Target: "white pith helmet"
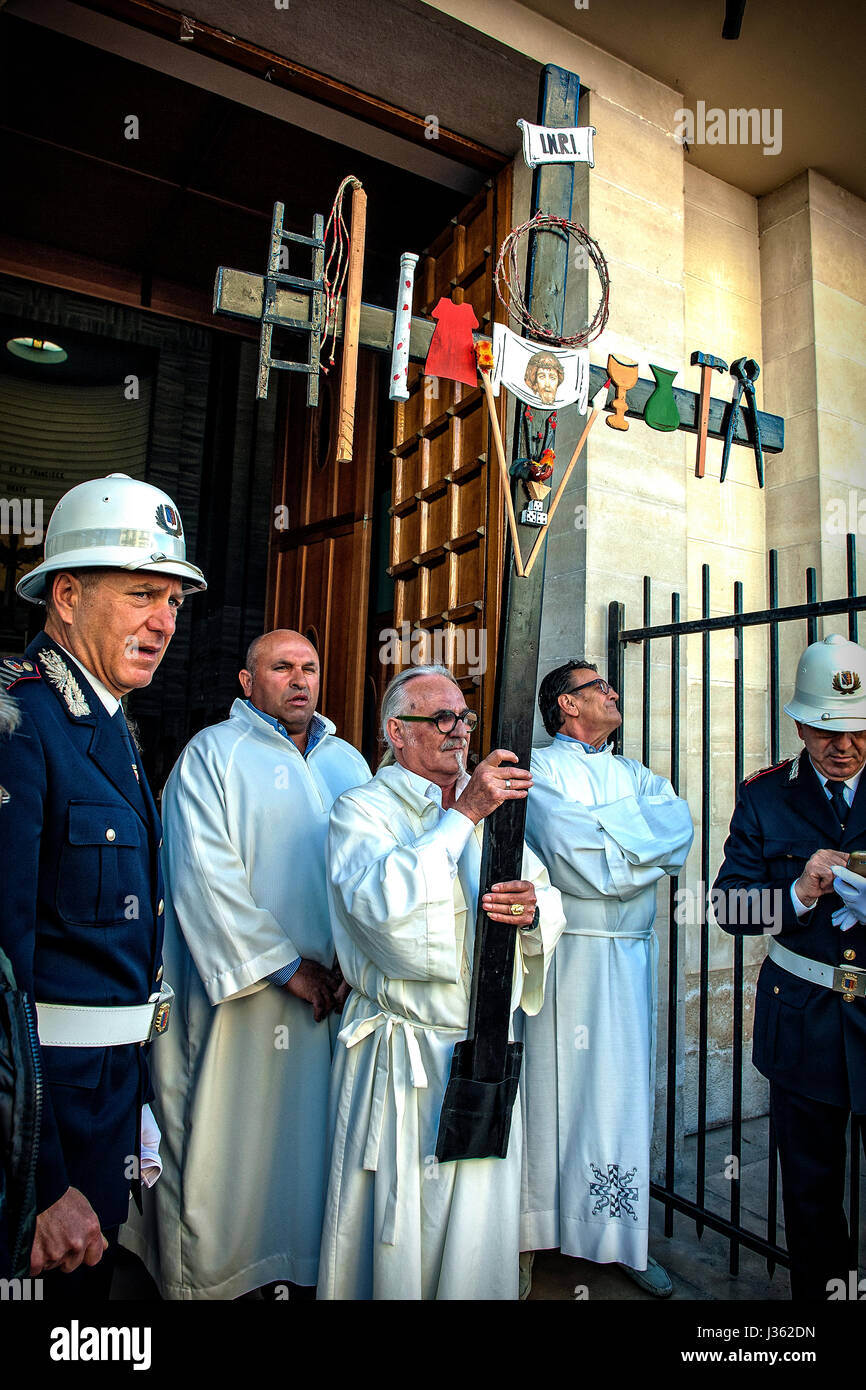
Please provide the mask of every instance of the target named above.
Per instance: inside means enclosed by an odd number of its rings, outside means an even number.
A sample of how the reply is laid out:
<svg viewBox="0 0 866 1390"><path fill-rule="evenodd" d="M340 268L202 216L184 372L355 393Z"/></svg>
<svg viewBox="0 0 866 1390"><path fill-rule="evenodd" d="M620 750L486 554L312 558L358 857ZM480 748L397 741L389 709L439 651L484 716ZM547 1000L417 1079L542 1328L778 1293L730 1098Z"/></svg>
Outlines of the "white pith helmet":
<svg viewBox="0 0 866 1390"><path fill-rule="evenodd" d="M785 713L805 725L829 730L854 732L866 729L866 649L838 634L831 634L822 641L811 644L802 655L798 664L794 691L791 701L784 706Z"/></svg>
<svg viewBox="0 0 866 1390"><path fill-rule="evenodd" d="M202 571L187 559L181 518L170 497L155 486L114 472L106 477L87 481L69 490L56 505L45 533L45 559L18 582L17 593L31 602L44 602L52 573L101 567L167 574L183 579L183 593L202 591L207 587Z"/></svg>

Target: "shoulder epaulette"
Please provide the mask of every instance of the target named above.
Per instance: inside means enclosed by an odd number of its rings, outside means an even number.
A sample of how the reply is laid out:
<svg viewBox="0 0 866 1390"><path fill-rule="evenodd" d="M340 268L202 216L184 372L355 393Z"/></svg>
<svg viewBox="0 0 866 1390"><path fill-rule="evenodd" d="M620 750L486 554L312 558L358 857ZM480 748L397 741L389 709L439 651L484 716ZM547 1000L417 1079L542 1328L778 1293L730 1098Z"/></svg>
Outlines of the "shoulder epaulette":
<svg viewBox="0 0 866 1390"><path fill-rule="evenodd" d="M787 758L774 765L757 771L744 780L744 785L749 785L756 780L770 773L781 769L793 763L795 768L797 760L793 758Z"/></svg>
<svg viewBox="0 0 866 1390"><path fill-rule="evenodd" d="M41 680L41 674L35 663L25 658L1 658L0 663L0 687L8 691L19 681L34 680Z"/></svg>

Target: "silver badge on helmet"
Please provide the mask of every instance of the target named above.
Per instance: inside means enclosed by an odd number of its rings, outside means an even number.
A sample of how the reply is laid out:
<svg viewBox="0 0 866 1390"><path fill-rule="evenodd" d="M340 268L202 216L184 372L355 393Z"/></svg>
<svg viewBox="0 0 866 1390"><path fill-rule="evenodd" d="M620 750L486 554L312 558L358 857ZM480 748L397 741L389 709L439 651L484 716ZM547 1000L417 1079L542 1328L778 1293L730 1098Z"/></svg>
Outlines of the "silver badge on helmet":
<svg viewBox="0 0 866 1390"><path fill-rule="evenodd" d="M182 523L178 512L171 504L159 504L156 509L156 522L158 527L169 534L179 538L183 535Z"/></svg>

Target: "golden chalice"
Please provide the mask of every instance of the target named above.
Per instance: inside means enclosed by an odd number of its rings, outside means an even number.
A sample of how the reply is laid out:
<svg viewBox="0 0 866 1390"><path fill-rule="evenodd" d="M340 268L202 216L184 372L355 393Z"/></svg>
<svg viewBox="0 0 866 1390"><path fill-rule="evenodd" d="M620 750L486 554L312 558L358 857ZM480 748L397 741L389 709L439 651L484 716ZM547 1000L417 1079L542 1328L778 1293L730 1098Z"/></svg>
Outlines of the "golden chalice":
<svg viewBox="0 0 866 1390"><path fill-rule="evenodd" d="M608 374L615 387L615 395L612 402L613 414L606 416L606 424L614 429L628 430L626 392L638 382L639 364L628 360L621 360L611 354L608 358L607 365Z"/></svg>

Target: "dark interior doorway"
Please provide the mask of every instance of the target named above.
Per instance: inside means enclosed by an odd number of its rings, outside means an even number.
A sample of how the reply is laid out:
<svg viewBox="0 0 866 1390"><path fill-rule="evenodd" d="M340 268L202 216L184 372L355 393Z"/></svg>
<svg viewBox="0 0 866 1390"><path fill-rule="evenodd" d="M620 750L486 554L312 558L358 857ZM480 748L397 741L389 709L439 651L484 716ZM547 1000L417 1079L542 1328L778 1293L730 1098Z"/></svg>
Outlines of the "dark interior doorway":
<svg viewBox="0 0 866 1390"><path fill-rule="evenodd" d="M12 336L62 336L84 376L67 369L65 388L85 393L88 362L116 392L129 376L139 376L146 401L142 475L171 494L183 517L190 554L208 575L209 592L187 605L183 623L152 685L129 702L141 728L149 775L160 787L182 746L198 728L227 716L248 641L264 626L278 411L276 392L264 403L255 403L256 330L209 317L208 302L218 265L263 270L274 201L285 202L287 228L309 234L314 211L327 215L340 180L351 170L364 182L369 200L363 299L392 308L401 251L427 246L465 202L466 188L449 187L160 72L0 12L0 153L4 186L16 190L0 209L0 271L0 311ZM376 394L376 433L366 661L362 697L375 705L377 624L389 589L385 573L391 433L387 392ZM22 500L43 498L43 527L70 471L69 455L56 466L52 488L35 463L2 482ZM4 653L19 651L41 614L8 597L21 568L15 558L0 641ZM100 476L103 462L94 450L92 476ZM33 75L39 73L39 100L33 100ZM27 384L13 367L7 379ZM363 741L373 735L368 714Z"/></svg>
<svg viewBox="0 0 866 1390"><path fill-rule="evenodd" d="M273 202L285 202L287 230L309 235L314 213L328 214L341 179L353 171L368 191L368 222L363 294L366 301L392 308L400 251L426 245L466 200L465 191L452 190L310 130L294 126L193 85L0 12L0 114L4 189L16 191L3 199L0 232L21 241L76 254L135 274L145 308L159 281L211 294L216 269L221 263L258 271L265 266Z"/></svg>

